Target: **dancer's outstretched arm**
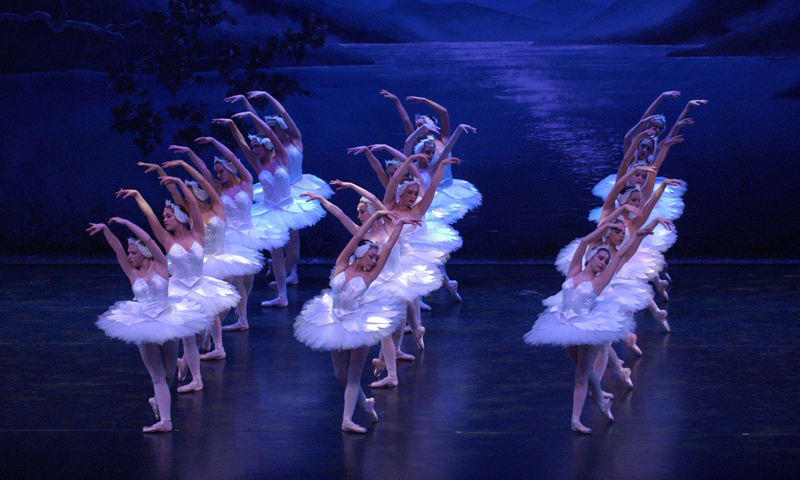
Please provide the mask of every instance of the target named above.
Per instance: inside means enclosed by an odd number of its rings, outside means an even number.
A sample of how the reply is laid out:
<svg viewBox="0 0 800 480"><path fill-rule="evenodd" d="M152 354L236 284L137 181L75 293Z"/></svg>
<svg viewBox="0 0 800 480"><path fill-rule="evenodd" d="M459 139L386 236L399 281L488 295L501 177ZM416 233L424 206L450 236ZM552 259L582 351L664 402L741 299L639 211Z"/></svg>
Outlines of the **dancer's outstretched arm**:
<svg viewBox="0 0 800 480"><path fill-rule="evenodd" d="M168 185L167 188L172 198L173 202L186 208L187 207L186 203L183 198L178 189L175 185ZM146 167L145 173L148 173L154 171L156 172L159 178L165 176L166 174L162 167L157 164L150 163L138 162L137 165L141 166Z"/></svg>
<svg viewBox="0 0 800 480"><path fill-rule="evenodd" d="M652 166L655 172L649 174L646 182L643 188L642 187L643 198L648 198L652 195L658 172L666 157L670 150L671 146L685 141L681 135L677 135L677 136L667 139L661 142L661 146Z"/></svg>
<svg viewBox="0 0 800 480"><path fill-rule="evenodd" d="M384 205L394 205L396 191L399 184L403 181L405 176L413 162L415 160L419 158L427 158L427 156L423 154L417 154L407 157L403 163L397 170L387 186L383 202Z"/></svg>
<svg viewBox="0 0 800 480"><path fill-rule="evenodd" d="M660 224L669 231L674 230L675 226L672 222L660 217L655 219L641 229L636 231L637 232L641 230L649 230L654 232L655 227ZM632 248L626 253L620 264L617 268L619 272L619 268L633 256L638 248L638 245L636 249Z"/></svg>
<svg viewBox="0 0 800 480"><path fill-rule="evenodd" d="M356 155L364 153L370 165L376 174L383 187L386 188L389 182L389 178L378 160L366 145L347 149L347 153Z"/></svg>
<svg viewBox="0 0 800 480"><path fill-rule="evenodd" d="M192 222L192 227L189 231L194 239L204 247L204 239L205 225L203 217L196 198L182 180L176 177L166 176L161 178L162 185L176 184L181 190L187 202L188 206L189 215Z"/></svg>
<svg viewBox="0 0 800 480"><path fill-rule="evenodd" d="M116 223L127 227L142 243L151 253L155 271L165 279L169 279L168 265L166 257L159 247L149 234L146 233L142 228L130 221L119 217L112 217L108 223L111 224Z"/></svg>
<svg viewBox="0 0 800 480"><path fill-rule="evenodd" d="M324 208L341 222L351 235L355 235L359 227L337 206L328 200L321 196L307 191L306 193L300 194L300 197L305 197L309 201L319 201Z"/></svg>
<svg viewBox="0 0 800 480"><path fill-rule="evenodd" d="M475 128L465 124L460 124L452 135L449 139L447 143L442 150L438 153L438 159L447 158L451 155L452 149L457 141L459 136L462 132L467 133L476 133L477 130Z"/></svg>
<svg viewBox="0 0 800 480"><path fill-rule="evenodd" d="M136 278L133 267L130 264L127 257L127 253L119 240L110 230L107 225L100 223L89 223L89 228L85 229L92 236L102 231L107 242L115 253L119 265L132 285L135 282Z"/></svg>
<svg viewBox="0 0 800 480"><path fill-rule="evenodd" d="M252 91L247 94L248 99L261 98L266 98L286 124L287 128L287 133L291 139L293 144L302 152L302 136L300 131L295 123L282 104L266 91Z"/></svg>
<svg viewBox="0 0 800 480"><path fill-rule="evenodd" d="M233 104L239 101L245 109L250 112L258 116L258 113L249 101L245 95L237 94L224 99L224 102L228 103Z"/></svg>
<svg viewBox="0 0 800 480"><path fill-rule="evenodd" d="M253 176L233 153L233 152L220 142L212 137L198 137L195 141L201 144L210 143L216 147L234 166L241 181L242 188L248 195L252 196L253 180Z"/></svg>
<svg viewBox="0 0 800 480"><path fill-rule="evenodd" d="M395 245L402 231L404 225L408 224L416 226L420 226L422 221L410 218L402 218L397 220L394 228L386 243L379 254L374 268L365 274L365 283L369 286L379 275L387 262L392 249Z"/></svg>
<svg viewBox="0 0 800 480"><path fill-rule="evenodd" d="M216 215L225 220L224 206L221 197L207 180L202 175L202 174L182 160L174 160L163 163L163 168L183 167L198 184L203 191L209 196L209 202L215 215ZM175 185L167 184L167 188L177 188ZM167 175L162 171L162 177ZM184 205L185 206L188 210L188 205Z"/></svg>
<svg viewBox="0 0 800 480"><path fill-rule="evenodd" d="M423 103L435 111L440 116L441 131L440 138L442 142L447 142L451 134L449 114L446 108L426 98L422 97L408 96L405 100L415 103Z"/></svg>
<svg viewBox="0 0 800 480"><path fill-rule="evenodd" d="M421 219L425 214L432 203L437 187L441 180L445 166L452 164L460 164L461 162L459 158L451 157L439 161L438 166L431 180L430 186L417 204L412 207L413 216L418 219Z"/></svg>
<svg viewBox="0 0 800 480"><path fill-rule="evenodd" d="M398 150L388 145L384 144L373 144L368 147L371 152L380 150L384 150L390 153L396 159L402 163L406 161L408 157ZM413 177L422 177L418 169L414 163L409 163L408 170ZM384 185L385 188L387 185Z"/></svg>
<svg viewBox="0 0 800 480"><path fill-rule="evenodd" d="M623 244L622 248L618 250L617 255L613 256L606 269L592 280L592 285L596 294L600 294L605 287L609 284L615 274L619 269L635 252L645 237L653 234L653 230L649 228L644 228L637 231L635 235L630 238Z"/></svg>
<svg viewBox="0 0 800 480"><path fill-rule="evenodd" d="M214 118L211 123L228 126L236 143L246 160L256 173L260 172L261 166L259 165L257 160L249 145L233 120L226 118Z"/></svg>
<svg viewBox="0 0 800 480"><path fill-rule="evenodd" d="M376 210L388 210L384 204L373 194L367 190L351 182L343 182L339 180L331 180L330 184L337 187L336 190L351 189L372 203Z"/></svg>
<svg viewBox="0 0 800 480"><path fill-rule="evenodd" d="M637 166L624 175L614 186L609 193L604 202L601 213L600 218L602 220L609 214L616 209L616 200L620 193L625 187L629 179L637 172L647 172L651 175L655 176L656 169L652 167Z"/></svg>
<svg viewBox="0 0 800 480"><path fill-rule="evenodd" d="M273 145L276 160L280 166L284 168L288 171L289 169L288 152L285 147L272 130L263 120L249 112L241 112L234 115L233 118L248 118L252 120L257 130L261 133L269 138Z"/></svg>
<svg viewBox="0 0 800 480"><path fill-rule="evenodd" d="M636 151L640 142L644 139L655 134L654 130L647 130L638 134L630 146L625 152L623 159L617 173L616 179L617 183L626 173L635 156Z"/></svg>
<svg viewBox="0 0 800 480"><path fill-rule="evenodd" d="M645 127L648 121L656 116L655 112L664 98L670 97L671 98L676 98L681 95L679 91L667 91L660 94L644 113L641 118L638 124L626 134L623 144L623 150L627 151L631 144L630 140L641 131L641 129Z"/></svg>
<svg viewBox="0 0 800 480"><path fill-rule="evenodd" d="M378 219L391 213L385 210L381 210L372 215L356 232L340 254L337 259L334 274L337 275L347 268L349 265L349 259L354 254L356 249L366 233Z"/></svg>
<svg viewBox="0 0 800 480"><path fill-rule="evenodd" d="M150 206L137 190L129 189L120 189L116 194L117 198L126 198L133 197L141 211L147 220L157 240L164 248L168 252L174 243L174 240L171 234L165 230Z"/></svg>
<svg viewBox="0 0 800 480"><path fill-rule="evenodd" d="M628 131L624 138L623 145L623 151L627 152L628 150L634 142L633 139L637 137L644 129L647 124L652 120L658 117L658 115L652 115L647 117L642 118L637 124Z"/></svg>
<svg viewBox="0 0 800 480"><path fill-rule="evenodd" d="M398 97L385 90L381 90L379 94L388 99L392 100L395 105L399 115L403 123L404 129L407 136L411 134L414 130L414 126L406 110L398 98Z"/></svg>
<svg viewBox="0 0 800 480"><path fill-rule="evenodd" d="M187 154L194 165L200 171L203 176L213 187L217 191L221 193L222 185L207 167L205 163L191 148L183 146L174 145L170 145L169 149L176 153Z"/></svg>
<svg viewBox="0 0 800 480"><path fill-rule="evenodd" d="M609 223L613 222L623 213L627 212L640 217L642 214L641 210L635 207L626 204L618 208L605 217L598 224L598 226L608 225Z"/></svg>
<svg viewBox="0 0 800 480"><path fill-rule="evenodd" d="M629 226L633 230L639 229L650 216L655 206L662 196L667 186L673 185L679 187L684 185L680 180L672 179L666 179L661 183L659 187L647 201L645 205L641 210L641 215L640 215L633 219Z"/></svg>
<svg viewBox="0 0 800 480"><path fill-rule="evenodd" d="M593 232L582 238L575 252L574 253L566 275L567 279L572 278L583 270L582 260L589 246L596 242L606 231L608 227L605 225L599 225Z"/></svg>
<svg viewBox="0 0 800 480"><path fill-rule="evenodd" d="M440 133L440 128L433 125L422 125L409 135L405 142L404 147L404 155L409 156L414 153L414 148L418 142L418 141L421 136L423 131L427 130L436 133Z"/></svg>

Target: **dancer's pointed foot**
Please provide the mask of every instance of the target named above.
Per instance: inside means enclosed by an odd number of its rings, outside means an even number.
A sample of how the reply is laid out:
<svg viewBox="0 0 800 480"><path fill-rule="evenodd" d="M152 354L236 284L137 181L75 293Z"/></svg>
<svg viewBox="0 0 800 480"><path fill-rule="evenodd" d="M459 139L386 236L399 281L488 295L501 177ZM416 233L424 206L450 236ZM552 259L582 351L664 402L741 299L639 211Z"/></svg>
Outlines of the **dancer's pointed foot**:
<svg viewBox="0 0 800 480"><path fill-rule="evenodd" d="M201 391L203 389L203 385L202 380L194 379L193 378L192 382L177 388L177 393L189 393L197 391Z"/></svg>
<svg viewBox="0 0 800 480"><path fill-rule="evenodd" d="M425 327L420 327L418 328L413 330L413 334L416 342L420 350L424 350L425 347L423 338L425 333Z"/></svg>
<svg viewBox="0 0 800 480"><path fill-rule="evenodd" d="M462 302L462 299L457 290L458 286L458 282L454 280L450 280L452 281L447 282L446 287L447 290L456 302Z"/></svg>
<svg viewBox="0 0 800 480"><path fill-rule="evenodd" d="M183 358L179 358L177 362L178 370L178 381L180 382L184 381L187 375L188 371L188 366L186 360Z"/></svg>
<svg viewBox="0 0 800 480"><path fill-rule="evenodd" d="M200 360L206 361L215 360L221 360L226 358L226 353L224 349L220 347L221 348L216 348L212 351L205 354L200 355Z"/></svg>
<svg viewBox="0 0 800 480"><path fill-rule="evenodd" d="M222 327L222 332L237 331L244 331L249 329L249 325L246 318L240 318L238 322L228 325Z"/></svg>
<svg viewBox="0 0 800 480"><path fill-rule="evenodd" d="M341 428L343 432L356 433L362 434L366 433L367 429L356 424L350 419L344 419L341 424Z"/></svg>
<svg viewBox="0 0 800 480"><path fill-rule="evenodd" d="M375 410L375 402L374 398L367 398L365 402L362 407L365 411L370 417L373 423L377 423L379 420L377 412Z"/></svg>
<svg viewBox="0 0 800 480"><path fill-rule="evenodd" d="M372 364L374 368L373 374L375 378L378 378L385 368L385 363L380 360L379 358L376 358L372 360Z"/></svg>
<svg viewBox="0 0 800 480"><path fill-rule="evenodd" d="M388 375L384 379L370 383L370 388L392 388L398 386L398 380L396 376Z"/></svg>
<svg viewBox="0 0 800 480"><path fill-rule="evenodd" d="M299 283L299 279L297 274L298 273L294 272L292 273L286 277L286 284L289 285L296 285Z"/></svg>
<svg viewBox="0 0 800 480"><path fill-rule="evenodd" d="M420 299L420 309L423 311L430 311L432 310L431 306L427 304Z"/></svg>
<svg viewBox="0 0 800 480"><path fill-rule="evenodd" d="M665 310L658 309L654 314L654 316L668 334L671 331L670 326L667 320L668 312Z"/></svg>
<svg viewBox="0 0 800 480"><path fill-rule="evenodd" d="M592 430L584 426L580 421L580 417L577 415L572 415L571 422L571 427L572 431L587 435L592 435Z"/></svg>
<svg viewBox="0 0 800 480"><path fill-rule="evenodd" d="M617 374L620 379L629 389L633 389L633 384L631 378L630 379L631 373L631 368L622 368Z"/></svg>
<svg viewBox="0 0 800 480"><path fill-rule="evenodd" d="M207 329L204 333L203 335L202 348L204 351L209 351L211 348L211 339L210 330Z"/></svg>
<svg viewBox="0 0 800 480"><path fill-rule="evenodd" d="M614 418L611 412L611 399L604 398L601 402L596 403L597 407L599 408L601 412L610 422L614 422Z"/></svg>
<svg viewBox="0 0 800 480"><path fill-rule="evenodd" d="M162 420L148 427L143 427L143 433L160 433L171 432L173 428L171 420Z"/></svg>
<svg viewBox="0 0 800 480"><path fill-rule="evenodd" d="M280 296L271 300L262 302L260 306L267 308L271 307L280 308L284 308L288 307L288 301L286 297L280 297Z"/></svg>
<svg viewBox="0 0 800 480"><path fill-rule="evenodd" d="M614 394L605 391L601 391L604 399L608 399L610 400L614 398ZM590 390L588 394L590 396L589 397L593 399L594 397L592 392Z"/></svg>
<svg viewBox="0 0 800 480"><path fill-rule="evenodd" d="M637 356L641 357L643 354L641 350L636 343L638 338L636 334L629 334L624 340L624 344L634 352Z"/></svg>
<svg viewBox="0 0 800 480"><path fill-rule="evenodd" d="M416 357L412 355L398 350L396 353L396 359L402 361L414 361Z"/></svg>
<svg viewBox="0 0 800 480"><path fill-rule="evenodd" d="M156 419L158 422L160 419L160 414L159 409L157 403L155 399L151 397L148 401L152 409Z"/></svg>
<svg viewBox="0 0 800 480"><path fill-rule="evenodd" d="M669 296L667 290L668 285L669 286L670 282L666 280L657 279L655 282L656 289L665 301L669 301Z"/></svg>

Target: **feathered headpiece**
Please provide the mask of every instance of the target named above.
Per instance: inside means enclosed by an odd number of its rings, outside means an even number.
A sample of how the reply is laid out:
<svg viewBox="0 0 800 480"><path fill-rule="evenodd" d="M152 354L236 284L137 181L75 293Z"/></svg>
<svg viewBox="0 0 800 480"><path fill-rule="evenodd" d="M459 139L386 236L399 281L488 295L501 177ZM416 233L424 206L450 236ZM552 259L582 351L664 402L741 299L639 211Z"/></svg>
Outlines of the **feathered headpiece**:
<svg viewBox="0 0 800 480"><path fill-rule="evenodd" d="M364 243L356 248L354 252L354 257L357 259L364 257L370 248L376 248L380 252L382 246L378 243L370 241L364 241Z"/></svg>
<svg viewBox="0 0 800 480"><path fill-rule="evenodd" d="M139 251L145 258L152 259L153 256L151 252L139 239L135 239L130 236L127 240L129 246L134 244L138 249Z"/></svg>
<svg viewBox="0 0 800 480"><path fill-rule="evenodd" d="M231 173L235 175L237 175L237 171L233 163L226 159L219 157L215 156L214 159L214 164L218 163L220 164L227 170Z"/></svg>
<svg viewBox="0 0 800 480"><path fill-rule="evenodd" d="M205 201L209 199L209 195L202 189L196 181L192 180L184 180L184 184L191 189L197 198L202 201Z"/></svg>
<svg viewBox="0 0 800 480"><path fill-rule="evenodd" d="M168 198L165 202L165 206L172 209L175 217L180 223L189 223L189 216L177 205L170 200Z"/></svg>
<svg viewBox="0 0 800 480"><path fill-rule="evenodd" d="M273 150L274 148L273 144L269 138L255 135L249 135L249 139L251 142L254 141L263 146L267 149L269 150Z"/></svg>
<svg viewBox="0 0 800 480"><path fill-rule="evenodd" d="M396 168L400 168L401 165L402 167L402 162L399 161L395 159L385 160L385 165L388 169L389 166L393 166Z"/></svg>
<svg viewBox="0 0 800 480"><path fill-rule="evenodd" d="M362 196L359 201L359 204L365 204L367 207L367 212L368 212L370 216L375 214L377 211L372 202L366 198Z"/></svg>
<svg viewBox="0 0 800 480"><path fill-rule="evenodd" d="M415 145L414 149L414 153L416 154L420 153L427 143L433 143L435 147L435 139L432 135L428 135L426 138L422 139Z"/></svg>
<svg viewBox="0 0 800 480"><path fill-rule="evenodd" d="M400 197L406 189L408 187L415 184L421 187L422 185L419 177L415 177L412 179L403 181L398 185L396 193L396 202L399 202Z"/></svg>
<svg viewBox="0 0 800 480"><path fill-rule="evenodd" d="M265 116L264 119L266 123L270 126L277 124L281 129L286 130L288 129L287 125L283 118L279 116L275 115Z"/></svg>

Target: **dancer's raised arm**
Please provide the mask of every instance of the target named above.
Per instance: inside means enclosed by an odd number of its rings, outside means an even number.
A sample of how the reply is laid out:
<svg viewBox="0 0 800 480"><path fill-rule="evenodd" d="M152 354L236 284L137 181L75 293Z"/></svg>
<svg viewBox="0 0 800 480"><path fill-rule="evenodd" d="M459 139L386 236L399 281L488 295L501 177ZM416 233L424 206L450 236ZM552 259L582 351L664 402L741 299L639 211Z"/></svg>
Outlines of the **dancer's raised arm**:
<svg viewBox="0 0 800 480"><path fill-rule="evenodd" d="M377 175L379 180L384 188L389 184L389 178L379 161L370 150L367 146L360 146L347 149L347 153L356 155L364 153L371 167Z"/></svg>
<svg viewBox="0 0 800 480"><path fill-rule="evenodd" d="M187 202L188 206L189 215L192 223L192 227L189 231L192 237L202 246L204 246L204 241L205 225L203 217L196 198L182 180L176 177L166 176L161 178L162 185L175 184L180 188Z"/></svg>
<svg viewBox="0 0 800 480"><path fill-rule="evenodd" d="M575 252L574 253L567 272L566 278L572 278L583 270L583 266L582 261L588 247L594 243L603 235L608 228L608 225L600 224L594 231L582 238Z"/></svg>
<svg viewBox="0 0 800 480"><path fill-rule="evenodd" d="M356 232L340 254L337 259L334 271L335 275L346 269L350 264L349 260L354 253L359 244L363 239L364 235L368 232L374 223L381 217L389 215L390 212L385 210L381 210L372 215Z"/></svg>
<svg viewBox="0 0 800 480"><path fill-rule="evenodd" d="M407 136L411 134L414 130L414 126L410 119L409 115L404 107L398 97L385 90L381 90L379 94L388 99L392 100L395 105L399 115L403 123L404 129Z"/></svg>
<svg viewBox="0 0 800 480"><path fill-rule="evenodd" d="M655 206L662 196L667 186L675 186L680 187L684 185L682 181L674 179L665 179L660 185L658 189L650 196L645 205L641 209L641 215L636 217L631 223L632 230L635 230L641 227L650 216Z"/></svg>
<svg viewBox="0 0 800 480"><path fill-rule="evenodd" d="M649 117L654 115L661 102L666 98L677 98L682 93L679 91L665 91L659 95L643 114L642 119Z"/></svg>
<svg viewBox="0 0 800 480"><path fill-rule="evenodd" d="M648 198L652 195L656 180L656 176L668 153L672 145L678 144L684 141L682 135L678 135L661 142L661 147L653 163L652 168L656 171L649 175L648 178L642 189L643 198Z"/></svg>
<svg viewBox="0 0 800 480"><path fill-rule="evenodd" d="M212 123L229 127L230 130L235 142L239 148L246 160L256 172L260 172L260 167L256 158L253 152L233 120L226 118L217 118L212 119Z"/></svg>
<svg viewBox="0 0 800 480"><path fill-rule="evenodd" d="M419 202L411 208L413 214L417 219L421 219L425 214L432 203L437 187L439 184L443 175L445 165L460 164L460 159L454 157L450 157L440 161L434 174L431 179L431 183Z"/></svg>
<svg viewBox="0 0 800 480"><path fill-rule="evenodd" d="M186 208L187 206L185 201L180 193L178 188L174 185L168 185L167 188L172 198L173 202ZM145 173L148 173L154 171L156 172L158 177L166 176L166 174L162 167L157 164L150 163L138 162L137 165L141 166L146 167Z"/></svg>
<svg viewBox="0 0 800 480"><path fill-rule="evenodd" d="M708 104L708 100L702 99L697 99L689 101L684 109L677 119L675 123L669 132L666 138L667 139L671 138L677 135L680 129L685 126L693 124L695 122L691 119L687 118L690 111L692 107L697 106Z"/></svg>
<svg viewBox="0 0 800 480"><path fill-rule="evenodd" d="M258 113L249 101L245 95L237 94L224 99L224 102L232 104L238 102L240 102L245 109L250 112L258 116Z"/></svg>
<svg viewBox="0 0 800 480"><path fill-rule="evenodd" d="M241 181L241 184L248 194L252 194L253 177L250 173L232 151L219 141L212 137L198 137L195 141L201 144L210 143L216 147L233 165Z"/></svg>
<svg viewBox="0 0 800 480"><path fill-rule="evenodd" d="M300 194L300 197L305 197L309 201L319 201L324 208L341 222L351 235L355 235L359 227L337 206L323 197L317 194L309 192Z"/></svg>
<svg viewBox="0 0 800 480"><path fill-rule="evenodd" d="M208 195L208 199L214 214L225 220L224 207L221 197L207 180L202 175L202 174L182 160L174 160L163 163L163 168L183 167L196 182L204 192ZM178 189L175 185L171 184L167 184L167 188ZM166 173L159 176L166 176Z"/></svg>
<svg viewBox="0 0 800 480"><path fill-rule="evenodd" d="M112 217L108 223L112 224L116 223L127 227L139 240L148 250L154 263L154 268L155 272L164 278L169 278L168 263L164 254L150 235L145 232L142 228L130 221L119 217Z"/></svg>
<svg viewBox="0 0 800 480"><path fill-rule="evenodd" d="M233 118L248 118L252 120L257 130L262 134L267 136L270 140L273 146L276 160L280 166L288 170L289 169L288 152L282 142L277 137L270 127L260 118L250 112L241 112L234 115Z"/></svg>
<svg viewBox="0 0 800 480"><path fill-rule="evenodd" d="M441 131L440 138L443 142L447 142L451 134L449 114L446 108L426 98L422 97L408 96L405 100L415 103L423 103L435 111L440 116Z"/></svg>
<svg viewBox="0 0 800 480"><path fill-rule="evenodd" d="M403 229L403 226L407 224L418 226L422 223L420 220L409 218L400 218L397 221L391 234L382 248L377 258L375 266L369 271L365 272L364 278L366 286L369 286L380 274L388 260L392 249L395 245ZM377 216L380 212L376 212Z"/></svg>
<svg viewBox="0 0 800 480"><path fill-rule="evenodd" d="M457 141L459 136L460 136L461 132L468 133L476 133L477 130L475 128L465 124L460 124L453 133L444 147L439 153L439 158L447 158L450 156L453 147Z"/></svg>
<svg viewBox="0 0 800 480"><path fill-rule="evenodd" d="M652 167L636 166L627 173L618 181L616 183L609 193L604 202L600 216L601 221L602 220L617 208L616 203L617 198L622 191L626 186L629 179L637 172L646 172L654 177L656 173L656 169Z"/></svg>
<svg viewBox="0 0 800 480"><path fill-rule="evenodd" d="M439 128L433 125L422 125L409 135L406 140L404 146L404 155L409 156L414 153L414 148L418 142L419 139L424 131L428 131L436 133L440 132Z"/></svg>
<svg viewBox="0 0 800 480"><path fill-rule="evenodd" d="M630 165L633 161L640 142L646 138L649 138L656 133L652 130L645 130L637 135L625 152L624 156L617 173L616 179L617 183L628 171Z"/></svg>
<svg viewBox="0 0 800 480"><path fill-rule="evenodd" d="M599 294L610 282L615 274L619 269L636 251L645 237L653 234L652 228L643 228L637 231L635 235L628 239L611 259L606 269L592 280L592 285L596 294Z"/></svg>
<svg viewBox="0 0 800 480"><path fill-rule="evenodd" d="M287 126L287 133L297 148L302 151L302 136L297 126L282 104L266 91L252 91L247 94L248 99L259 98L267 98L267 99Z"/></svg>
<svg viewBox="0 0 800 480"><path fill-rule="evenodd" d="M172 235L164 229L157 217L148 203L137 190L129 189L121 189L115 193L117 198L126 198L133 197L141 211L147 220L156 238L166 251L170 249L174 243Z"/></svg>
<svg viewBox="0 0 800 480"><path fill-rule="evenodd" d="M388 210L383 202L382 202L373 194L367 190L351 182L343 182L339 180L331 180L330 184L337 187L336 190L351 189L372 203L376 210Z"/></svg>
<svg viewBox="0 0 800 480"><path fill-rule="evenodd" d="M207 167L205 163L191 148L183 146L174 145L170 145L169 149L176 153L187 154L194 165L200 171L203 176L213 187L216 191L221 191L222 185Z"/></svg>
<svg viewBox="0 0 800 480"><path fill-rule="evenodd" d="M407 156L398 150L388 145L384 144L373 144L368 147L371 152L380 150L384 150L390 153L401 164L407 160ZM418 169L414 163L409 163L408 170L412 176L416 177L420 177L421 175ZM387 185L384 185L385 188Z"/></svg>
<svg viewBox="0 0 800 480"><path fill-rule="evenodd" d="M394 205L396 192L397 188L403 180L414 160L427 156L423 154L416 154L408 157L406 159L397 170L387 186L383 202L384 205ZM419 178L418 176L414 178Z"/></svg>
<svg viewBox="0 0 800 480"><path fill-rule="evenodd" d="M106 224L100 223L89 223L89 228L85 229L92 236L102 231L107 242L114 252L119 265L132 285L136 279L133 268L128 260L127 253L119 240L110 230Z"/></svg>

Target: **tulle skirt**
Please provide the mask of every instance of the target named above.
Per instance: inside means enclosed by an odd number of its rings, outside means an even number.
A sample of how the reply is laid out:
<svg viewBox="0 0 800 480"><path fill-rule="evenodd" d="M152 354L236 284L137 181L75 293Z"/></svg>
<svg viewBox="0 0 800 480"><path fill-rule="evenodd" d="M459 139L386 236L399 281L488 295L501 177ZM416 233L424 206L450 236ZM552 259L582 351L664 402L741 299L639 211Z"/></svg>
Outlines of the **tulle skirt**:
<svg viewBox="0 0 800 480"><path fill-rule="evenodd" d="M252 223L234 227L229 222L226 227L226 244L230 247L236 245L255 250L271 250L282 247L288 242L289 238L288 228L276 223L263 222L257 226Z"/></svg>
<svg viewBox="0 0 800 480"><path fill-rule="evenodd" d="M416 262L414 256L404 263L400 256L401 247L395 246L387 262L375 282L382 285L391 294L407 301L412 301L417 298L428 294L440 287L443 279L441 271L435 263Z"/></svg>
<svg viewBox="0 0 800 480"><path fill-rule="evenodd" d="M204 312L212 321L215 316L237 306L241 297L233 286L221 280L208 276L204 276L192 286L188 287L178 280L173 277L169 279L169 297L177 301L187 299L200 304Z"/></svg>
<svg viewBox="0 0 800 480"><path fill-rule="evenodd" d="M436 221L449 225L464 217L466 213L480 206L482 202L482 196L475 186L469 182L457 179L450 179L439 185L431 205L425 218Z"/></svg>
<svg viewBox="0 0 800 480"><path fill-rule="evenodd" d="M678 186L671 185L667 186L664 192L654 208L648 221L660 217L671 221L675 221L683 214L684 206L683 195L687 192L687 187L684 181L684 185ZM592 190L593 194L605 200L613 187L615 183L616 175L610 175L599 182ZM589 219L598 223L602 208L599 207L594 209L590 212ZM661 184L666 178L658 176L654 187L654 191L658 189Z"/></svg>
<svg viewBox="0 0 800 480"><path fill-rule="evenodd" d="M252 208L252 220L254 224L258 226L265 225L279 225L292 230L299 230L316 224L319 220L325 216L326 211L322 205L318 202L309 202L304 198L298 201L291 197L278 204L274 205L269 205L262 203L254 204Z"/></svg>
<svg viewBox="0 0 800 480"><path fill-rule="evenodd" d="M309 192L317 194L327 199L333 196L334 192L326 182L318 177L310 174L303 174L302 177L291 185L291 195L295 200L306 201L306 197L300 197L301 194ZM260 183L253 184L253 203L261 203L263 200L263 188Z"/></svg>
<svg viewBox="0 0 800 480"><path fill-rule="evenodd" d="M346 350L375 345L382 339L392 334L400 324L406 313L406 303L399 298L393 296L381 285L373 284L362 298L358 309L343 317L334 315L331 291L326 290L320 295L306 302L294 325L294 335L297 340L316 350Z"/></svg>
<svg viewBox="0 0 800 480"><path fill-rule="evenodd" d="M263 255L258 251L238 245L228 245L222 251L209 254L208 250L205 252L203 268L203 272L208 276L222 280L238 276L256 275L263 268L264 262Z"/></svg>
<svg viewBox="0 0 800 480"><path fill-rule="evenodd" d="M169 341L186 337L205 331L213 322L213 317L209 317L198 303L184 299L181 301L172 303L159 313L154 315L146 313L139 302L133 301L121 301L116 303L105 312L99 316L96 324L108 337L139 345L144 343L163 344Z"/></svg>

